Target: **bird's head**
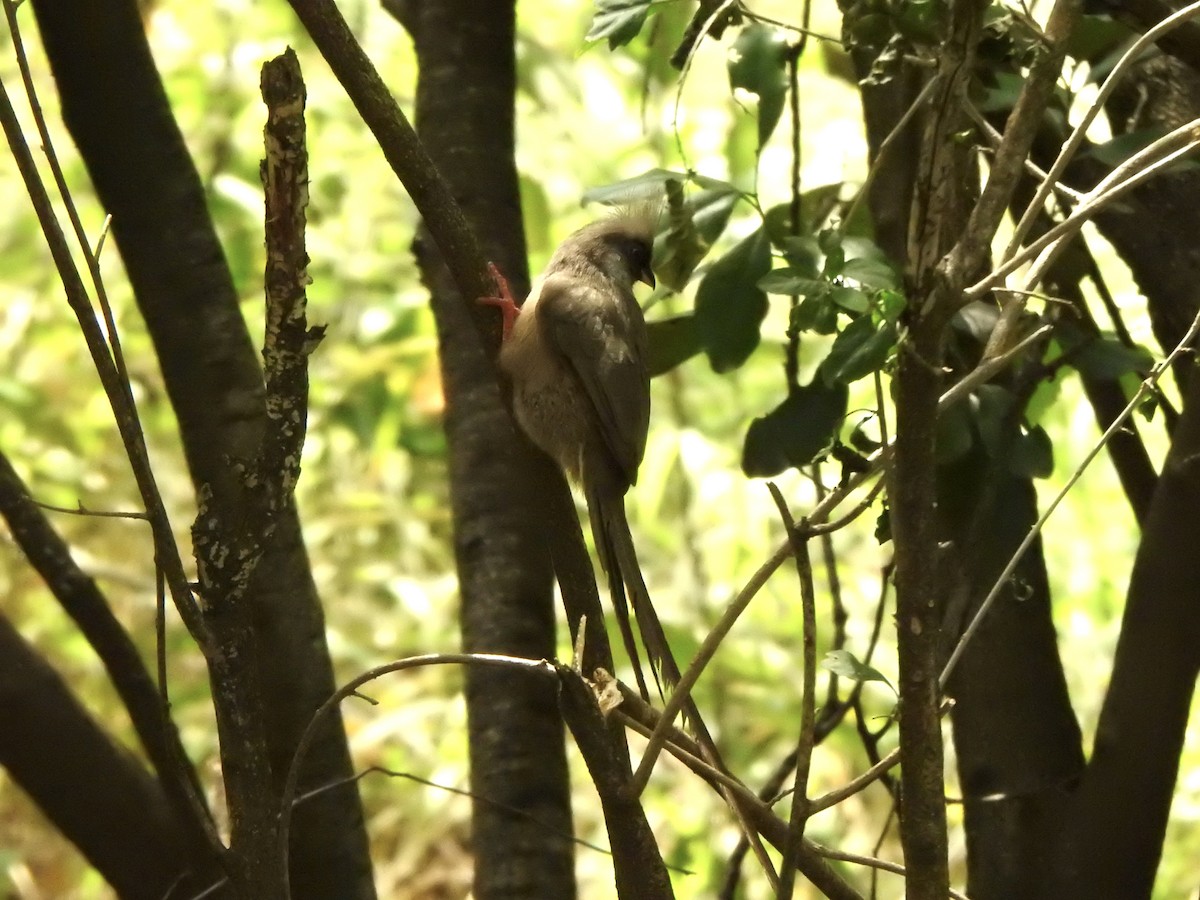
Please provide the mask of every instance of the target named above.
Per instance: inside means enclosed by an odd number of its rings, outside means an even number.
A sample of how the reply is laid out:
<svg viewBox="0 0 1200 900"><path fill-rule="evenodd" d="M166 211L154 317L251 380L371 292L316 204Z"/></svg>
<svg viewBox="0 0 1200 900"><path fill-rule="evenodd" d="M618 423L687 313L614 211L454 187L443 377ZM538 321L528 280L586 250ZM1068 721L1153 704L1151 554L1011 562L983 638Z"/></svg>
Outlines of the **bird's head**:
<svg viewBox="0 0 1200 900"><path fill-rule="evenodd" d="M568 237L559 247L550 263L550 269L561 268L576 270L589 269L598 270L612 280L629 288L636 282L642 282L653 288L656 284L651 265L654 238L658 211L647 208L627 207L620 209L611 216L585 226Z"/></svg>

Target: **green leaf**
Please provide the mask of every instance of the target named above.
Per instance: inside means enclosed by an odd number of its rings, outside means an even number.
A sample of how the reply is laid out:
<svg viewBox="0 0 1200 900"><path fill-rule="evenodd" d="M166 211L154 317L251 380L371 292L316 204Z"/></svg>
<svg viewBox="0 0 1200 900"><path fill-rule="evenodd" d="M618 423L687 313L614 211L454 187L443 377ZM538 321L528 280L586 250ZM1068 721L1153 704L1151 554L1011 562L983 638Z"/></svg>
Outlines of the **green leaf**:
<svg viewBox="0 0 1200 900"><path fill-rule="evenodd" d="M831 443L846 412L848 392L844 386L827 387L819 382L793 389L781 405L766 415L755 419L748 429L743 449L742 466L744 473L751 477L773 477L789 468L806 465Z"/></svg>
<svg viewBox="0 0 1200 900"><path fill-rule="evenodd" d="M818 243L825 255L825 259L822 271L822 277L831 280L841 276L845 262L845 251L839 235L830 228L818 234Z"/></svg>
<svg viewBox="0 0 1200 900"><path fill-rule="evenodd" d="M853 258L846 261L841 270L841 275L857 282L864 288L875 290L884 289L894 289L899 286L899 279L892 267L882 261L868 258Z"/></svg>
<svg viewBox="0 0 1200 900"><path fill-rule="evenodd" d="M886 264L890 264L887 255L874 241L867 237L860 235L855 235L843 232L841 243L845 251L847 258L856 259L866 259L880 262Z"/></svg>
<svg viewBox="0 0 1200 900"><path fill-rule="evenodd" d="M841 182L817 185L802 192L800 197L799 234L809 234L825 223L829 216L837 206L842 186ZM782 203L768 209L764 216L764 222L773 244L780 247L787 238L796 236L793 231L791 217L791 203Z"/></svg>
<svg viewBox="0 0 1200 900"><path fill-rule="evenodd" d="M804 274L815 277L821 272L824 264L824 256L814 236L805 235L785 238L779 245L790 267Z"/></svg>
<svg viewBox="0 0 1200 900"><path fill-rule="evenodd" d="M1007 458L1010 472L1020 477L1031 478L1045 478L1051 475L1054 467L1053 450L1049 435L1038 425L1025 433L1016 440L1011 452Z"/></svg>
<svg viewBox="0 0 1200 900"><path fill-rule="evenodd" d="M589 42L607 39L610 51L628 43L641 31L650 9L651 0L596 0L594 16L585 40Z"/></svg>
<svg viewBox="0 0 1200 900"><path fill-rule="evenodd" d="M1008 442L1011 414L1015 397L1009 389L1000 384L981 384L972 394L968 402L980 440L990 455L994 457L1011 452L1011 447Z"/></svg>
<svg viewBox="0 0 1200 900"><path fill-rule="evenodd" d="M659 168L655 168L636 176L606 185L595 187L585 192L582 199L586 203L597 202L607 204L616 204L656 197L668 181L694 184L703 189L739 193L734 186L721 180L705 176L692 172L683 172Z"/></svg>
<svg viewBox="0 0 1200 900"><path fill-rule="evenodd" d="M842 263L845 259L845 252L843 238L840 232L834 228L826 228L817 233L818 247L828 256L840 253ZM841 262L838 263L840 268Z"/></svg>
<svg viewBox="0 0 1200 900"><path fill-rule="evenodd" d="M832 301L828 289L811 294L801 301L801 303L790 311L789 324L791 330L795 332L809 331L824 335L834 334L837 330L838 308ZM825 288L829 288L826 282L815 282Z"/></svg>
<svg viewBox="0 0 1200 900"><path fill-rule="evenodd" d="M1095 338L1069 357L1071 365L1082 374L1101 380L1115 380L1128 373L1145 373L1153 366L1153 355L1141 346L1129 347L1112 337Z"/></svg>
<svg viewBox="0 0 1200 900"><path fill-rule="evenodd" d="M620 204L659 196L666 183L672 180L682 182L688 180L688 174L664 169L656 168L634 177L587 190L583 195L584 203Z"/></svg>
<svg viewBox="0 0 1200 900"><path fill-rule="evenodd" d="M743 28L735 41L730 54L728 68L731 86L754 93L758 98L758 144L760 151L772 134L781 116L788 85L786 72L787 40L783 31L756 23Z"/></svg>
<svg viewBox="0 0 1200 900"><path fill-rule="evenodd" d="M543 185L537 180L522 173L519 177L519 188L523 219L526 225L526 236L530 252L548 252L553 249L549 226L552 219L548 197Z"/></svg>
<svg viewBox="0 0 1200 900"><path fill-rule="evenodd" d="M876 520L874 532L874 536L879 544L883 544L891 540L890 509L885 502L884 508Z"/></svg>
<svg viewBox="0 0 1200 900"><path fill-rule="evenodd" d="M954 331L967 337L973 342L982 346L986 344L999 318L999 312L994 304L986 304L980 301L972 301L957 312L951 320L950 325Z"/></svg>
<svg viewBox="0 0 1200 900"><path fill-rule="evenodd" d="M885 320L893 323L897 321L907 304L906 296L899 291L883 290L877 293L874 298L879 315Z"/></svg>
<svg viewBox="0 0 1200 900"><path fill-rule="evenodd" d="M827 282L809 277L794 269L785 267L771 271L758 280L758 287L767 293L800 296L809 296L825 292L829 286Z"/></svg>
<svg viewBox="0 0 1200 900"><path fill-rule="evenodd" d="M967 400L961 400L943 410L937 419L935 441L937 465L946 465L959 459L971 449L974 439L971 424L971 413Z"/></svg>
<svg viewBox="0 0 1200 900"><path fill-rule="evenodd" d="M853 654L848 651L842 649L827 652L820 663L820 667L840 676L848 678L857 682L881 682L896 692L891 683L881 672L857 659Z"/></svg>
<svg viewBox="0 0 1200 900"><path fill-rule="evenodd" d="M1072 30L1067 40L1066 51L1068 55L1078 60L1093 62L1099 57L1119 47L1130 35L1130 30L1107 15L1083 15Z"/></svg>
<svg viewBox="0 0 1200 900"><path fill-rule="evenodd" d="M1025 78L1018 74L1006 72L993 72L994 83L985 89L984 97L978 104L979 109L984 112L998 112L1011 110L1020 95L1025 83Z"/></svg>
<svg viewBox="0 0 1200 900"><path fill-rule="evenodd" d="M701 343L714 370L719 373L730 371L743 364L760 341L760 327L768 308L767 296L758 286L758 281L771 267L770 243L761 227L729 251L712 265L698 287L695 303L696 324Z"/></svg>
<svg viewBox="0 0 1200 900"><path fill-rule="evenodd" d="M881 368L895 346L897 334L895 326L892 322L875 323L870 316L862 316L848 324L837 337L827 356L822 362L819 369L820 375L827 384L848 384Z"/></svg>
<svg viewBox="0 0 1200 900"><path fill-rule="evenodd" d="M870 307L870 298L863 292L853 288L841 286L835 286L829 291L832 302L842 309L859 316L867 312Z"/></svg>
<svg viewBox="0 0 1200 900"><path fill-rule="evenodd" d="M715 186L706 187L688 200L688 205L691 210L697 230L710 247L723 232L729 220L734 207L743 195L731 184L719 183Z"/></svg>
<svg viewBox="0 0 1200 900"><path fill-rule="evenodd" d="M1124 133L1104 142L1091 146L1080 156L1096 160L1111 168L1117 167L1167 133L1163 126Z"/></svg>
<svg viewBox="0 0 1200 900"><path fill-rule="evenodd" d="M1026 422L1033 424L1039 423L1048 410L1057 402L1061 393L1065 371L1059 370L1054 377L1047 379L1043 378L1039 381L1025 407L1023 412Z"/></svg>
<svg viewBox="0 0 1200 900"><path fill-rule="evenodd" d="M700 351L700 340L693 313L661 320L648 322L649 356L648 366L651 377L660 375L678 366Z"/></svg>

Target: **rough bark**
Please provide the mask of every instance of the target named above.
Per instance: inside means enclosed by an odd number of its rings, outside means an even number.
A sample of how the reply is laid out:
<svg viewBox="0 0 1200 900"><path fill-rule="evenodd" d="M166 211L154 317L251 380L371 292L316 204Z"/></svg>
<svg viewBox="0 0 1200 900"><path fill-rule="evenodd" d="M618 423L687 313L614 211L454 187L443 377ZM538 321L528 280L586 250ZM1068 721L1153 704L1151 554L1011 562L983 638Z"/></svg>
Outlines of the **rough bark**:
<svg viewBox="0 0 1200 900"><path fill-rule="evenodd" d="M462 598L461 620L464 650L549 659L555 655L553 572L542 530L540 505L530 495L531 467L539 462L524 439L517 434L464 303L427 236L418 242L418 261L432 294L446 395L456 559ZM480 7L471 0L416 5L404 19L417 47L419 66L415 125L427 151L446 176L489 257L497 262L519 297L528 283L514 152L515 48L515 5L509 1ZM575 896L571 810L563 727L553 684L518 673L469 667L466 678L473 803L474 894L481 898L528 896L570 898Z"/></svg>
<svg viewBox="0 0 1200 900"><path fill-rule="evenodd" d="M1053 846L1062 829L1067 803L1084 766L1080 732L1071 707L1051 615L1050 594L1040 540L1032 546L960 660L947 690L956 702L951 713L968 848L968 895L983 900L1017 897L1049 900L1055 861ZM944 569L954 573L952 595L961 600L961 618L947 636L951 644L1037 518L1036 496L1030 479L1016 477L1007 470L1007 453L992 460L978 451L942 471L939 508L944 536L960 540Z"/></svg>
<svg viewBox="0 0 1200 900"><path fill-rule="evenodd" d="M102 205L113 217L112 232L159 359L166 389L179 423L184 451L194 482L235 507L239 484L228 459L249 459L261 441L264 413L262 376L207 209L201 183L173 118L133 0L99 6L77 0L55 3L37 1L34 8L61 98L64 119L86 165ZM255 662L263 691L272 779L278 792L297 740L313 711L334 689L322 614L312 581L294 508L289 505L247 591L257 649ZM298 808L294 825L293 881L305 885L309 897L373 897L366 838L356 791L348 788L321 794ZM309 758L305 788L348 778L351 768L340 718L331 716Z"/></svg>
<svg viewBox="0 0 1200 900"><path fill-rule="evenodd" d="M915 187L908 246L909 304L903 320L909 334L900 346L893 388L896 417L895 451L887 486L895 554L896 611L900 693L899 726L902 755L900 820L909 898L945 897L948 887L948 873L943 744L938 710L943 588L938 569L936 494L936 428L945 334L961 285L948 282L939 266L963 234L974 192L974 170L962 144L953 138L965 121L960 96L973 63L984 7L975 0L961 0L951 5L938 67L939 84L932 92Z"/></svg>
<svg viewBox="0 0 1200 900"><path fill-rule="evenodd" d="M380 145L383 154L414 201L448 267L478 333L488 342L482 346L486 357L494 361L498 348L499 316L472 299L494 292L478 243L444 177L433 164L409 124L331 0L290 0L291 4ZM541 506L542 538L548 545L573 637L579 632L582 617L587 615L586 642L583 651L583 670L590 672L599 667L612 671L612 660L594 575L565 476L548 458L531 463L532 478L529 493ZM625 833L650 835L640 805L634 804L639 823L606 817L611 846L616 848L628 842ZM607 724L611 756L628 768L628 750L621 725L611 716ZM614 863L620 884L625 867L641 873L647 884L654 873L643 871L638 858L626 858L614 851ZM402 18L414 4L399 1L393 5ZM657 847L643 847L643 856L657 858ZM578 744L586 759L594 745ZM596 784L602 794L611 784Z"/></svg>

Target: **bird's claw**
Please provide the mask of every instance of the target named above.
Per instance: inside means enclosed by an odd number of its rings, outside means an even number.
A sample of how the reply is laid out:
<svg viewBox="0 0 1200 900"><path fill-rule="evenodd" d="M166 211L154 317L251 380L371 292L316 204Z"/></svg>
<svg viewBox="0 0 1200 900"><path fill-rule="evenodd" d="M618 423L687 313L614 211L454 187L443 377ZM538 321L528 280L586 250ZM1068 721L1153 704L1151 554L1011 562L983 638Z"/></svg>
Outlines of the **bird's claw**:
<svg viewBox="0 0 1200 900"><path fill-rule="evenodd" d="M507 281L494 263L488 262L488 269L497 290L497 296L486 296L478 298L479 303L496 307L500 310L502 317L502 340L507 340L511 333L514 323L520 312L511 294Z"/></svg>

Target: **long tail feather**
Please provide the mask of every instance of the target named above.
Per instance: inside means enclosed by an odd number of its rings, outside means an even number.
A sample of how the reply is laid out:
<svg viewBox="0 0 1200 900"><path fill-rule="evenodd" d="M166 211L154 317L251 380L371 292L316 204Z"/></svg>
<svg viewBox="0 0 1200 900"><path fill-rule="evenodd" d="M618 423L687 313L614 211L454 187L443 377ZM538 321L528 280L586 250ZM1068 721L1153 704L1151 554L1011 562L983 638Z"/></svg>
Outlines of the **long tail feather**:
<svg viewBox="0 0 1200 900"><path fill-rule="evenodd" d="M600 500L600 512L617 569L609 573L610 583L620 581L627 592L655 680L663 697L680 681L680 671L671 651L664 631L650 599L640 568L621 497L613 501Z"/></svg>
<svg viewBox="0 0 1200 900"><path fill-rule="evenodd" d="M601 566L608 579L613 608L625 649L630 659L641 696L648 701L649 695L635 638L628 608L622 571L615 552L614 546L603 512L604 505L598 496L590 492L586 498L590 522Z"/></svg>

